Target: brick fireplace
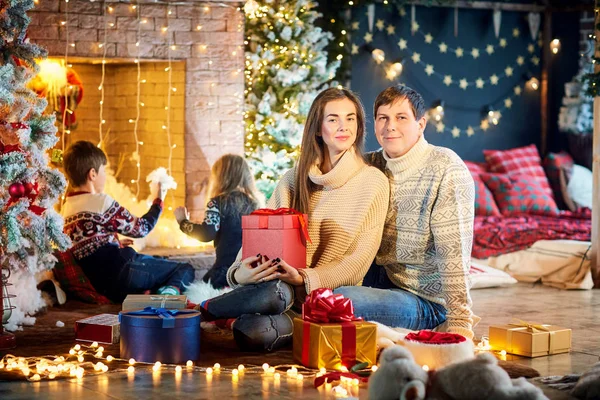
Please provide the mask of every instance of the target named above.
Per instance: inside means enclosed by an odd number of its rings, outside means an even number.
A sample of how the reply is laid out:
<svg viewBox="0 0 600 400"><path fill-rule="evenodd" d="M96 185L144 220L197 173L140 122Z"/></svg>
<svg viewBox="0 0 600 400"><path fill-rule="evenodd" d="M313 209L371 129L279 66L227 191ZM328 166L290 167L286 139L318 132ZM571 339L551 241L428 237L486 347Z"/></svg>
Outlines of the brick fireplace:
<svg viewBox="0 0 600 400"><path fill-rule="evenodd" d="M132 120L136 117L137 93L137 66L134 61L139 53L141 82L138 134L140 161L140 199L148 196L148 187L144 180L148 173L159 166L168 167L169 151L168 139L164 127L167 121L168 63L170 43L172 87L177 91L171 91L170 124L172 153L171 160L172 174L178 183L178 189L167 200L167 206L186 205L196 220L201 219L205 203L205 188L211 166L217 158L226 153L243 154L243 94L244 88L243 13L237 9L243 4L238 1L201 2L181 1L170 3L149 1L125 2L81 0L39 0L30 15L32 19L28 35L31 40L47 49L50 57L64 60L68 46L68 62L79 75L84 85L84 96L76 111L78 126L65 138L67 143L82 139L99 142L100 104L99 87L102 75L102 56L106 50L103 111L105 147L113 167L121 166L118 179L136 192L136 162L131 156L135 149Z"/></svg>

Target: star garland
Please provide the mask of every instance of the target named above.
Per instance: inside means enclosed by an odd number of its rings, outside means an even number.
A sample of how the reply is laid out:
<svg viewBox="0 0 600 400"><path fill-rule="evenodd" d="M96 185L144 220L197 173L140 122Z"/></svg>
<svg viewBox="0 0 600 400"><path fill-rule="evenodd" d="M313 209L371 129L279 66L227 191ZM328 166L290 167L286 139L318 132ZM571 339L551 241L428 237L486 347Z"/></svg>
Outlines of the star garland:
<svg viewBox="0 0 600 400"><path fill-rule="evenodd" d="M410 48L406 39L400 37L397 43L400 49L409 53L412 61L416 64L421 65L428 76L436 76L447 86L455 85L466 91L470 87L474 87L478 89L483 89L487 83L495 87L504 78L513 76L515 70L525 65L526 60L526 56L522 55L518 56L513 64L507 66L501 73L493 74L487 80L480 77L474 80L467 80L466 78L456 79L449 75L443 74L436 71L434 65L426 62L421 59L421 54ZM431 34L421 32L418 22L414 21L411 27L411 31L420 33L423 37L426 44L437 45L441 53L454 52L458 59L463 57L465 53L461 47L454 48L449 46L443 42L436 42ZM373 33L367 32L363 37L365 45L369 45L373 40ZM480 49L473 47L470 53L474 60L479 58L481 54ZM540 48L531 42L527 47L527 51L532 55ZM541 60L536 53L529 60L533 65L538 66ZM353 42L351 50L351 55L355 55L359 53L361 47ZM379 31L383 31L385 27L384 21L380 18L375 25ZM495 51L495 47L490 44L486 46L486 53L491 56ZM389 25L386 29L389 36L395 35L395 26ZM504 38L499 38L499 47L504 48L508 45L508 41ZM360 27L360 23L356 21L351 24L353 30L358 30ZM517 38L520 34L519 28L513 29L513 37ZM394 80L397 74L387 74L389 80Z"/></svg>
<svg viewBox="0 0 600 400"><path fill-rule="evenodd" d="M437 133L448 133L452 134L453 138L459 138L462 133L466 133L468 137L470 137L479 132L486 132L490 127L499 125L499 121L505 111L512 108L515 99L522 94L524 88L523 85L518 85L513 88L513 94L507 97L503 100L503 104L500 108L491 110L495 119L496 123L490 123L489 119L494 119L492 118L483 118L478 126L474 127L470 125L465 129L461 129L456 126L451 128L447 126L441 121L434 123L432 122Z"/></svg>

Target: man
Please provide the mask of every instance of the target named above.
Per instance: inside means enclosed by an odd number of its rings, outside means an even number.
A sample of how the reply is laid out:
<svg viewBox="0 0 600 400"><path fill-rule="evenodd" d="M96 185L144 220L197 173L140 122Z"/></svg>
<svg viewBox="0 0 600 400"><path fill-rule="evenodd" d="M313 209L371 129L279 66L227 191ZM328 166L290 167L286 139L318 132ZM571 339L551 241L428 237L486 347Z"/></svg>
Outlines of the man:
<svg viewBox="0 0 600 400"><path fill-rule="evenodd" d="M390 182L390 202L381 244L376 260L361 286L339 288L335 292L352 299L357 316L393 327L401 327L414 330L435 328L445 322L443 329L473 339L473 324L479 318L472 314L468 273L470 264L473 235L474 203L474 186L472 178L463 161L452 150L428 144L423 135L426 125L424 101L419 93L404 85L395 85L379 94L374 104L375 134L382 149L368 154L369 162L387 174Z"/></svg>

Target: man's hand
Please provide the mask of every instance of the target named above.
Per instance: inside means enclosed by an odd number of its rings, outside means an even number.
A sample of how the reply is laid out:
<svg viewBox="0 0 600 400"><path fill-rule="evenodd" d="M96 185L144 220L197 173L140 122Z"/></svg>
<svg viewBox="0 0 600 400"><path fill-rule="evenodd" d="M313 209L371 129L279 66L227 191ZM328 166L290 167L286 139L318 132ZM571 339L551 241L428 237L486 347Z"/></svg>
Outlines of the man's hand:
<svg viewBox="0 0 600 400"><path fill-rule="evenodd" d="M174 212L174 215L176 219L178 224L181 224L182 221L187 219L188 221L190 216L190 215L186 208L187 207L177 207Z"/></svg>

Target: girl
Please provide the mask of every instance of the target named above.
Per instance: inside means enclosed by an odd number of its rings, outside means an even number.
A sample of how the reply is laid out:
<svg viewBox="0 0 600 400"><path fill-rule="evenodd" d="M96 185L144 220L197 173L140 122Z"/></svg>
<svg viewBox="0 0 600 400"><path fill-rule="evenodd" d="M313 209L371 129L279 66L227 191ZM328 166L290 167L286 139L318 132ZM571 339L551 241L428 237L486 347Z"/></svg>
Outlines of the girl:
<svg viewBox="0 0 600 400"><path fill-rule="evenodd" d="M228 267L232 265L241 246L241 216L251 213L258 207L259 199L253 178L247 163L243 158L237 155L227 154L218 159L212 167L208 195L210 199L207 205L204 221L200 224L189 222L189 214L185 207L178 207L174 213L181 230L185 233L203 242L215 241L216 257L215 263L203 278L205 282L210 282L213 287L217 289L227 286L226 274Z"/></svg>
<svg viewBox="0 0 600 400"><path fill-rule="evenodd" d="M366 165L363 159L365 128L365 112L359 100L350 90L331 88L320 93L311 106L304 129L300 158L297 166L284 174L268 203L269 208L291 207L309 215L308 228L312 243L307 244L307 265L289 265L285 260L275 259L266 254L236 261L229 269L227 275L228 281L235 290L202 303L200 309L205 320L231 318L237 318L232 325L235 339L242 350L274 350L291 342L292 319L288 311L297 299L296 305L302 302L307 293L322 287L333 288L359 284L370 266L379 247L389 199L389 184L384 174L375 168Z"/></svg>

